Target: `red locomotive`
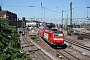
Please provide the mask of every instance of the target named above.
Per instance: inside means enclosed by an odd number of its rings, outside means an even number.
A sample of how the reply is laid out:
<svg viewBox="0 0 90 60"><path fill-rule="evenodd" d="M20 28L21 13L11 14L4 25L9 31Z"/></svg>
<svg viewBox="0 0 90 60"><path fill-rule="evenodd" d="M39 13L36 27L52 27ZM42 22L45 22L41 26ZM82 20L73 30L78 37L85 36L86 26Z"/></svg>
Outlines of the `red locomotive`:
<svg viewBox="0 0 90 60"><path fill-rule="evenodd" d="M64 45L64 33L63 32L58 30L59 29L50 29L47 27L44 27L40 28L40 29L39 33L40 31L40 36L47 42L54 48L60 47L65 48L66 48Z"/></svg>

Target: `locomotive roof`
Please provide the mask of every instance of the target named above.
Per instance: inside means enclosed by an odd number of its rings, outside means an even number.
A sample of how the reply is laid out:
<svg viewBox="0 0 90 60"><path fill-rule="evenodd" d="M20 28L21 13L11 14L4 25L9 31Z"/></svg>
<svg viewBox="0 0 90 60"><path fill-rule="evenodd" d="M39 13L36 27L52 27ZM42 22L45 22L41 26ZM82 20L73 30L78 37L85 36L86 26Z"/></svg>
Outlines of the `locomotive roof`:
<svg viewBox="0 0 90 60"><path fill-rule="evenodd" d="M52 28L49 30L54 31L60 31L56 28Z"/></svg>

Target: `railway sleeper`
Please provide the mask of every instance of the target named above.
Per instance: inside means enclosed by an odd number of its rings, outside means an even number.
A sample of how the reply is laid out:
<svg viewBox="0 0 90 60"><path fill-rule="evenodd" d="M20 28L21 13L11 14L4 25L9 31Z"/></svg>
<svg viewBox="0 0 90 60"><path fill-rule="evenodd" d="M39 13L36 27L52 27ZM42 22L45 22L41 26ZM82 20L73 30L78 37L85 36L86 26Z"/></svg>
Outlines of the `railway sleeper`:
<svg viewBox="0 0 90 60"><path fill-rule="evenodd" d="M72 42L76 44L83 45L85 44L79 43L76 41L69 40L65 40L65 41L70 42Z"/></svg>
<svg viewBox="0 0 90 60"><path fill-rule="evenodd" d="M90 49L89 49L86 47L81 45L75 44L77 46L90 51Z"/></svg>
<svg viewBox="0 0 90 60"><path fill-rule="evenodd" d="M26 46L22 46L22 48L29 47L27 44Z"/></svg>
<svg viewBox="0 0 90 60"><path fill-rule="evenodd" d="M40 50L41 49L37 49L33 50L29 50L29 52L34 52L35 54L35 52Z"/></svg>
<svg viewBox="0 0 90 60"><path fill-rule="evenodd" d="M86 46L85 48L85 46L74 43L70 42L67 41L67 42L77 46L85 49L90 51L90 48Z"/></svg>
<svg viewBox="0 0 90 60"><path fill-rule="evenodd" d="M64 41L69 42L70 42L72 41L66 40Z"/></svg>
<svg viewBox="0 0 90 60"><path fill-rule="evenodd" d="M90 47L84 45L84 44L73 41L73 42L69 40L64 40L67 42L77 46L87 50L90 51Z"/></svg>
<svg viewBox="0 0 90 60"><path fill-rule="evenodd" d="M36 46L33 44L31 45L29 46Z"/></svg>
<svg viewBox="0 0 90 60"><path fill-rule="evenodd" d="M84 49L89 50L90 52L90 48L84 46Z"/></svg>

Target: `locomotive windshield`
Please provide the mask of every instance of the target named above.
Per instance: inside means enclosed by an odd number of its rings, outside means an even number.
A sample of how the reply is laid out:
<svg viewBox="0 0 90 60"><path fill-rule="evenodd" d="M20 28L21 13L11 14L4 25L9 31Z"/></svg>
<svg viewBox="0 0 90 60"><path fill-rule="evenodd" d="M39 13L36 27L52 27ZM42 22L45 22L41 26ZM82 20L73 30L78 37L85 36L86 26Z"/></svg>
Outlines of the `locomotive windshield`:
<svg viewBox="0 0 90 60"><path fill-rule="evenodd" d="M55 32L54 31L54 36L63 36L63 32L61 31L57 32L59 31Z"/></svg>
<svg viewBox="0 0 90 60"><path fill-rule="evenodd" d="M50 30L46 30L43 32L50 32Z"/></svg>

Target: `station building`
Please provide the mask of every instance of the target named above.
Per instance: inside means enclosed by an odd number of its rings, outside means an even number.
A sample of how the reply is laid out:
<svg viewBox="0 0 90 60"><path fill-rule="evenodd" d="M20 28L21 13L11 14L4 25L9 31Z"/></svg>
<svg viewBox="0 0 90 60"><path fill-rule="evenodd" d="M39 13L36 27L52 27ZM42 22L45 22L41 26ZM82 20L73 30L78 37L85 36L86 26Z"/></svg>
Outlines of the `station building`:
<svg viewBox="0 0 90 60"><path fill-rule="evenodd" d="M1 6L0 9L0 18L4 18L8 19L9 25L13 26L17 26L17 14L7 10L2 10Z"/></svg>

